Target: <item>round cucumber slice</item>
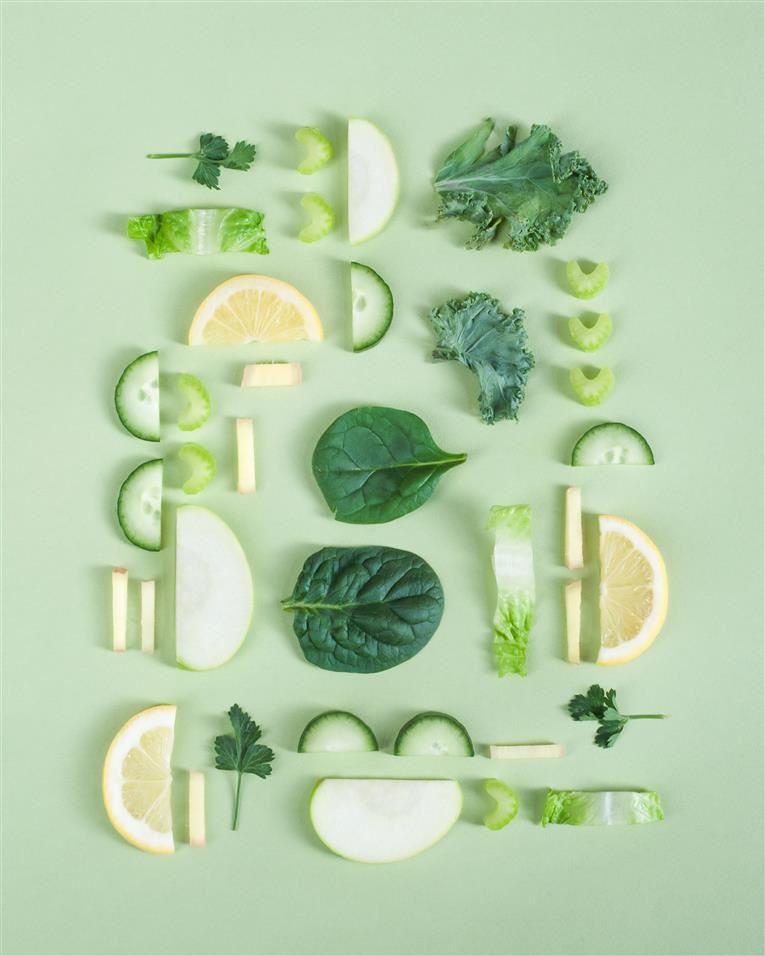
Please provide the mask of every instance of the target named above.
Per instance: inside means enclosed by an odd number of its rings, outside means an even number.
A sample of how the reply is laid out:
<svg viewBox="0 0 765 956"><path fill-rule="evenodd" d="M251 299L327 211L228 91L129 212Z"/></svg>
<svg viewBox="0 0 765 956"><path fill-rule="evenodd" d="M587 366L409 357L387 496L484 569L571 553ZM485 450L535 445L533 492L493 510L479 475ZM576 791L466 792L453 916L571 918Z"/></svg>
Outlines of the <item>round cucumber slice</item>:
<svg viewBox="0 0 765 956"><path fill-rule="evenodd" d="M613 389L615 382L613 371L608 367L601 368L593 378L588 377L582 369L577 367L570 370L570 383L576 395L582 404L589 406L595 406L600 404L606 399Z"/></svg>
<svg viewBox="0 0 765 956"><path fill-rule="evenodd" d="M500 830L509 823L517 816L519 808L519 799L515 791L503 782L495 778L484 779L484 788L489 796L493 799L495 806L484 817L483 821L486 827L492 830Z"/></svg>
<svg viewBox="0 0 765 956"><path fill-rule="evenodd" d="M161 550L161 522L163 462L160 458L144 462L128 475L121 487L118 498L117 509L118 520L124 534L130 542L145 550L156 551Z"/></svg>
<svg viewBox="0 0 765 956"><path fill-rule="evenodd" d="M474 756L474 749L472 741L465 727L452 716L439 712L423 712L410 719L400 730L394 744L394 754L405 756Z"/></svg>
<svg viewBox="0 0 765 956"><path fill-rule="evenodd" d="M124 369L115 388L114 399L117 413L123 425L133 436L149 441L158 442L160 438L159 371L159 355L156 350L139 356Z"/></svg>
<svg viewBox="0 0 765 956"><path fill-rule="evenodd" d="M354 714L344 711L329 711L318 715L309 722L301 734L297 749L298 753L339 752L370 752L379 750L377 739L369 726Z"/></svg>
<svg viewBox="0 0 765 956"><path fill-rule="evenodd" d="M620 465L654 465L655 461L652 449L646 439L636 429L623 423L615 422L605 422L589 429L577 440L572 452L571 464L575 466Z"/></svg>
<svg viewBox="0 0 765 956"><path fill-rule="evenodd" d="M373 238L386 226L396 206L399 192L399 172L392 146L386 135L370 121L356 118L348 121L348 223L350 243L355 245Z"/></svg>
<svg viewBox="0 0 765 956"><path fill-rule="evenodd" d="M197 494L206 488L212 480L216 472L216 462L214 457L204 446L190 442L182 445L178 452L178 458L190 468L190 474L182 486L183 493L189 495Z"/></svg>
<svg viewBox="0 0 765 956"><path fill-rule="evenodd" d="M391 323L393 315L393 297L389 286L375 270L368 266L358 262L351 262L352 322L353 352L359 352L371 348L380 341L387 331Z"/></svg>
<svg viewBox="0 0 765 956"><path fill-rule="evenodd" d="M610 271L607 263L598 263L589 273L585 273L575 259L566 263L566 275L570 290L575 297L582 299L588 299L593 297L603 290L607 283L610 275Z"/></svg>

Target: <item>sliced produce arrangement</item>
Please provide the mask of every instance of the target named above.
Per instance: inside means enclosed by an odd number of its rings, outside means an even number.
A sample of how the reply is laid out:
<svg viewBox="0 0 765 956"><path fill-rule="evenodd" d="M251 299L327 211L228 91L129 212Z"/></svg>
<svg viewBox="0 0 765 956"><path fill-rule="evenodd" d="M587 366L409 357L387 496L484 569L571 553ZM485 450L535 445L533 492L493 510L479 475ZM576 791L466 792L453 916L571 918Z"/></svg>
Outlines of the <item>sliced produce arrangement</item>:
<svg viewBox="0 0 765 956"><path fill-rule="evenodd" d="M392 146L387 136L374 124L367 119L355 118L348 121L348 226L350 244L355 245L371 239L383 230L393 215L399 197L399 172Z"/></svg>
<svg viewBox="0 0 765 956"><path fill-rule="evenodd" d="M485 293L470 293L464 297L448 301L430 312L430 321L437 338L437 347L432 354L434 360L453 360L461 363L477 375L479 383L479 407L482 420L489 425L504 419L516 420L525 395L525 387L529 371L534 365L534 357L527 347L527 337L524 325L525 311L516 308L508 315L496 299Z"/></svg>
<svg viewBox="0 0 765 956"><path fill-rule="evenodd" d="M126 430L135 437L157 443L160 439L160 403L159 352L151 351L140 356L131 362L123 371L115 389L114 400L117 413Z"/></svg>
<svg viewBox="0 0 765 956"><path fill-rule="evenodd" d="M111 823L124 839L140 849L157 854L173 853L174 849L171 800L171 758L173 745L176 708L171 705L161 705L144 710L135 715L118 731L108 750L103 767L102 786L104 804Z"/></svg>
<svg viewBox="0 0 765 956"><path fill-rule="evenodd" d="M394 308L393 297L389 286L375 270L368 266L358 262L351 262L352 339L354 352L360 352L375 346L386 333L392 321Z"/></svg>
<svg viewBox="0 0 765 956"><path fill-rule="evenodd" d="M306 726L301 735L297 749L299 753L330 753L379 751L379 746L376 738L370 727L356 715L346 711L328 711L314 717Z"/></svg>
<svg viewBox="0 0 765 956"><path fill-rule="evenodd" d="M585 272L576 260L571 260L566 263L566 277L570 292L579 299L586 299L593 298L605 288L610 276L609 266L603 262L597 264L589 271Z"/></svg>
<svg viewBox="0 0 765 956"><path fill-rule="evenodd" d="M388 522L416 510L430 498L444 473L467 460L465 453L446 453L436 444L425 422L413 413L387 407L368 406L352 409L338 417L321 436L314 451L312 462L313 474L335 518L344 522L363 524Z"/></svg>
<svg viewBox="0 0 765 956"><path fill-rule="evenodd" d="M203 446L196 443L185 443L178 451L178 458L186 464L189 470L189 474L182 486L183 493L187 495L198 494L208 486L216 474L216 462L214 456Z"/></svg>
<svg viewBox="0 0 765 956"><path fill-rule="evenodd" d="M200 136L198 149L193 152L151 153L145 157L153 160L190 158L196 160L197 164L192 175L192 179L204 186L216 190L220 188L219 181L222 169L245 171L249 170L256 156L256 147L242 140L236 142L233 148L229 148L227 141L221 135L206 133Z"/></svg>
<svg viewBox="0 0 765 956"><path fill-rule="evenodd" d="M664 816L659 795L651 791L596 791L548 790L542 818L541 825L562 824L581 826L637 824L651 823L663 820Z"/></svg>
<svg viewBox="0 0 765 956"><path fill-rule="evenodd" d="M568 323L569 334L576 347L585 352L594 352L601 348L609 339L614 328L609 313L600 313L592 323L585 324L581 317L576 316L569 318Z"/></svg>
<svg viewBox="0 0 765 956"><path fill-rule="evenodd" d="M631 426L617 422L605 422L589 428L577 441L572 451L571 462L573 466L623 465L653 465L655 461L652 449L641 433Z"/></svg>
<svg viewBox="0 0 765 956"><path fill-rule="evenodd" d="M306 193L301 199L301 206L309 218L308 222L300 231L298 235L299 240L305 243L311 243L319 240L327 235L335 227L335 214L328 201L317 193Z"/></svg>
<svg viewBox="0 0 765 956"><path fill-rule="evenodd" d="M316 552L306 560L290 597L282 601L283 608L294 613L293 629L307 660L323 669L342 672L371 673L385 670L409 660L427 644L439 625L445 604L441 584L432 568L417 554L388 547L329 547Z"/></svg>
<svg viewBox="0 0 765 956"><path fill-rule="evenodd" d="M526 675L528 641L534 617L535 601L535 586L531 532L531 508L527 505L493 506L489 516L488 529L494 532L495 540L492 560L497 589L497 601L493 622L494 639L493 648L495 663L500 677L510 674Z"/></svg>
<svg viewBox="0 0 765 956"><path fill-rule="evenodd" d="M587 375L581 368L576 367L570 370L570 383L575 394L582 404L588 406L596 406L602 403L610 394L614 388L615 378L612 370L608 367L604 367L598 370L594 376Z"/></svg>
<svg viewBox="0 0 765 956"><path fill-rule="evenodd" d="M668 715L660 714L621 714L616 703L616 692L612 689L607 691L598 685L593 683L585 694L576 694L568 703L568 711L574 721L597 721L599 725L594 738L594 743L605 750L612 747L619 738L625 726L630 720L645 719L665 719Z"/></svg>
<svg viewBox="0 0 765 956"><path fill-rule="evenodd" d="M439 220L453 218L470 223L474 230L466 243L467 248L479 249L496 238L507 248L519 251L535 250L546 244L554 244L566 233L575 212L584 212L598 196L606 191L607 183L600 179L588 161L576 152L562 153L562 143L547 125L533 125L528 138L516 143L517 127L509 126L498 144L490 149L487 145L495 126L493 119L485 119L470 137L449 155L436 172L434 184L440 203L437 216Z"/></svg>
<svg viewBox="0 0 765 956"><path fill-rule="evenodd" d="M241 647L249 630L253 608L253 593L252 578L247 558L234 532L213 512L197 506L185 505L176 510L176 589L175 612L176 658L179 667L196 671L213 669L227 662Z"/></svg>
<svg viewBox="0 0 765 956"><path fill-rule="evenodd" d="M214 741L215 761L216 769L236 772L236 781L232 830L238 830L243 779L244 774L251 774L265 780L271 773L275 754L269 747L259 743L263 731L238 704L234 704L227 712L233 733L217 736Z"/></svg>
<svg viewBox="0 0 765 956"><path fill-rule="evenodd" d="M492 830L501 830L517 816L519 809L519 798L515 791L503 782L495 778L485 779L483 785L487 794L493 802L493 807L484 817L483 821L485 826Z"/></svg>
<svg viewBox="0 0 765 956"><path fill-rule="evenodd" d="M333 148L328 138L316 128L308 127L300 127L295 134L295 140L304 150L305 154L297 167L297 171L304 175L312 174L323 168L333 158Z"/></svg>
<svg viewBox="0 0 765 956"><path fill-rule="evenodd" d="M130 473L121 485L117 502L117 515L120 526L126 538L132 543L147 551L159 551L162 546L162 509L163 463L162 459L154 459L142 463Z"/></svg>
<svg viewBox="0 0 765 956"><path fill-rule="evenodd" d="M394 745L394 754L401 756L452 756L473 757L475 752L473 744L469 734L463 724L447 713L429 711L418 714L405 723L397 735Z"/></svg>
<svg viewBox="0 0 765 956"><path fill-rule="evenodd" d="M454 780L346 779L329 778L317 782L310 799L310 819L318 838L333 852L349 860L364 863L388 863L408 859L431 847L447 835L460 816L463 800L459 783Z"/></svg>
<svg viewBox="0 0 765 956"><path fill-rule="evenodd" d="M265 255L269 252L263 220L264 214L256 210L230 207L209 209L192 208L155 214L149 214L129 218L127 228L127 238L144 242L148 259L160 259L169 254L180 253L195 255L209 255L230 252L244 252Z"/></svg>

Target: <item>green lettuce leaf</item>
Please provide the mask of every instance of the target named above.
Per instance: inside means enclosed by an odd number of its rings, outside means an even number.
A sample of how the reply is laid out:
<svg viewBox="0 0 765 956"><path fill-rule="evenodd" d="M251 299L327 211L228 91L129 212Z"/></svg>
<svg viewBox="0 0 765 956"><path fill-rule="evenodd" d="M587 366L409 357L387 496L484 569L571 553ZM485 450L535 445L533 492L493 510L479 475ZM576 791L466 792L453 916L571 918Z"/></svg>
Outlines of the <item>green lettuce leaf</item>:
<svg viewBox="0 0 765 956"><path fill-rule="evenodd" d="M541 823L543 827L549 824L563 824L579 826L598 825L642 824L663 820L664 816L658 793L650 791L568 791L548 790Z"/></svg>
<svg viewBox="0 0 765 956"><path fill-rule="evenodd" d="M268 249L263 221L263 214L254 210L238 208L220 208L216 209L188 209L133 217L128 220L127 234L129 238L145 242L147 256L152 259L159 259L168 254L179 253L206 255L227 252L242 252L268 254Z"/></svg>
<svg viewBox="0 0 765 956"><path fill-rule="evenodd" d="M529 505L492 506L487 529L495 531L493 565L497 588L497 602L493 622L493 649L496 666L500 677L510 674L525 676L529 636L534 619L535 589L531 535L531 509Z"/></svg>
<svg viewBox="0 0 765 956"><path fill-rule="evenodd" d="M455 218L471 223L475 230L466 243L468 248L479 249L498 236L502 237L504 246L518 251L535 250L546 244L552 245L564 235L575 212L584 212L594 200L608 188L585 158L576 152L562 153L562 144L550 128L544 125L533 125L529 137L516 145L516 127L508 127L500 144L491 150L486 148L495 123L487 118L466 141L448 156L436 173L434 185L440 199L437 219Z"/></svg>

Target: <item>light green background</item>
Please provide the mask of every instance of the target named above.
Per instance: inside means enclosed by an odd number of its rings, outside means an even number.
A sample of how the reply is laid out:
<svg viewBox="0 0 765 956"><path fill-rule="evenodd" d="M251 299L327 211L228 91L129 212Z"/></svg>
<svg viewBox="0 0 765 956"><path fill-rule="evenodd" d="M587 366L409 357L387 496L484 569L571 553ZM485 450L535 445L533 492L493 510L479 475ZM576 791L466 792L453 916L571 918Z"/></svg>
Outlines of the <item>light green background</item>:
<svg viewBox="0 0 765 956"><path fill-rule="evenodd" d="M762 947L761 309L762 5L753 3L406 3L24 3L5 4L5 305L4 944L6 953L89 954L757 953ZM236 528L254 567L258 603L250 640L235 660L217 673L191 674L172 668L172 547L157 557L128 546L114 523L114 494L127 470L157 450L121 431L111 407L112 386L127 359L159 347L164 369L199 372L212 389L216 418L197 436L219 456L220 476L202 499ZM436 160L486 114L505 122L550 122L568 147L581 149L612 187L555 248L522 255L496 248L467 253L459 227L433 226L429 181ZM324 544L384 543L414 550L433 562L448 602L440 632L418 657L394 671L367 677L326 673L305 664L280 605L307 554ZM653 650L625 669L571 668L562 659L561 501L567 483L581 482L587 512L627 515L654 537L666 556L672 589L669 620ZM297 243L300 192L317 189L342 208L345 156L309 180L295 174L294 127L317 124L340 146L347 115L369 115L391 135L404 185L398 214L382 236L353 253L390 279L398 312L390 334L376 350L356 357L346 349L348 248L341 230L314 248ZM359 403L393 404L422 414L446 449L470 453L425 508L393 524L363 528L333 523L309 473L310 453L319 434L338 412ZM444 843L412 862L376 868L349 864L324 850L308 828L305 800L315 778L331 774L456 775L466 786L466 815ZM113 833L100 803L100 763L113 732L136 710L163 700L178 703L176 795L182 799L188 767L208 770L209 847L190 851L178 811L178 853L164 860L139 853ZM456 364L432 364L428 308L469 288L524 308L537 363L519 423L485 427L475 413L476 381ZM306 719L330 706L358 711L388 744L405 718L428 707L454 712L481 742L550 739L567 745L563 761L498 765L481 759L407 762L391 756L296 757L293 746ZM292 281L315 302L327 329L324 345L208 352L182 346L195 305L221 279L258 270ZM490 538L482 529L491 503L531 502L539 601L527 680L495 678L490 661ZM272 254L149 262L122 235L127 214L217 202L265 209ZM572 256L610 262L613 279L593 307L612 312L616 334L596 360L613 366L619 385L602 412L578 406L566 389L566 369L581 359L566 340L562 318L581 309L561 285L561 263ZM637 829L540 829L536 824L546 788L647 787L661 792L667 813L664 824ZM211 768L211 744L234 700L252 712L279 753L271 781L247 779L240 832L228 831L232 779ZM161 652L151 659L134 649L122 657L109 652L109 568L159 578ZM564 464L575 436L603 416L632 422L650 438L659 462L652 470L574 472ZM218 196L190 182L190 163L148 163L144 152L184 148L204 129L256 140L261 150L251 173L226 173ZM595 679L614 685L626 710L671 712L669 722L631 726L612 753L591 746L591 727L572 724L561 705ZM237 387L243 361L283 356L303 362L305 383L292 391L246 394ZM512 783L522 796L521 819L499 834L482 828L479 779L495 774ZM233 491L233 417L256 420L259 491L252 499ZM183 436L168 428L162 452L169 455ZM587 597L594 601L594 554L589 552Z"/></svg>

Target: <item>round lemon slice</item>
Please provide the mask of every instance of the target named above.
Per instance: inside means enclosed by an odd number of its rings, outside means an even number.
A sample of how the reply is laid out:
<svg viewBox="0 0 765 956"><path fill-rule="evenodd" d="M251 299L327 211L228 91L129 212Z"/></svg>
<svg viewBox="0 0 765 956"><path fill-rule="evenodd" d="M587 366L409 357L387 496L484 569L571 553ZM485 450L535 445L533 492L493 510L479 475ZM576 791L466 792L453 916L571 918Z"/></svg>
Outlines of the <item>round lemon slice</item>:
<svg viewBox="0 0 765 956"><path fill-rule="evenodd" d="M102 782L104 803L110 820L115 828L127 841L145 851L156 853L172 853L174 849L171 806L171 758L176 710L175 705L161 705L139 712L122 727L112 741L105 759Z"/></svg>
<svg viewBox="0 0 765 956"><path fill-rule="evenodd" d="M599 516L600 554L600 595L599 599L601 643L597 664L612 665L627 663L640 655L653 643L665 621L668 604L668 581L664 561L656 546L643 531L627 520L612 516Z"/></svg>
<svg viewBox="0 0 765 956"><path fill-rule="evenodd" d="M219 345L258 342L285 342L299 340L321 341L324 336L322 325L316 310L309 300L291 285L278 279L260 275L243 275L231 278L218 286L206 297L197 310L190 327L188 340L190 345Z"/></svg>

